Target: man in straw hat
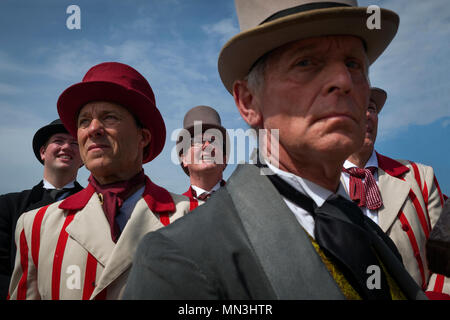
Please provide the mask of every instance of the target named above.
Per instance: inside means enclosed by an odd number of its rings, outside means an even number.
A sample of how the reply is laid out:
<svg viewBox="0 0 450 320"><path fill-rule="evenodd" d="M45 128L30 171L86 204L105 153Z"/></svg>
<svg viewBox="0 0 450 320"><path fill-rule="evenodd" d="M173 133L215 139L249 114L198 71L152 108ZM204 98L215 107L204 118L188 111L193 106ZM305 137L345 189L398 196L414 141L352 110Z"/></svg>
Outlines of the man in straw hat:
<svg viewBox="0 0 450 320"><path fill-rule="evenodd" d="M216 110L208 106L196 106L188 111L184 118L183 127L177 140L177 148L179 149L180 163L183 170L190 178L190 188L182 194L190 198L190 209L192 210L205 201L216 191L222 186L226 184L223 178L223 172L226 168L227 154L227 144L228 138L226 130L221 124L221 120L219 115Z"/></svg>
<svg viewBox="0 0 450 320"><path fill-rule="evenodd" d="M367 112L367 127L363 146L345 161L341 180L353 201L361 208L365 215L371 218L393 241L401 254L405 267L412 277L431 298L450 298L450 280L442 275L431 274L427 263L425 246L431 230L440 217L444 203L444 197L441 191L432 167L406 160L394 160L376 152L374 147L378 129L378 116L382 109L387 98L387 93L381 88L372 88L369 106Z"/></svg>
<svg viewBox="0 0 450 320"><path fill-rule="evenodd" d="M384 50L395 35L399 21L398 15L388 10L381 9L381 30L368 30L366 8L357 7L356 1L235 0L241 31L223 47L218 60L220 76L227 90L232 93L241 116L254 129L279 130L279 167L266 163L274 175L263 175L256 165L239 165L223 188L209 201L184 218L183 224L177 224L146 236L140 244L124 297L133 298L219 299L412 299L427 298L404 268L392 241L349 200L340 181L341 168L346 158L362 146L366 124L365 116L369 100L368 68Z"/></svg>
<svg viewBox="0 0 450 320"><path fill-rule="evenodd" d="M13 270L16 252L14 233L17 221L22 213L44 206L67 197L84 189L76 180L77 174L82 162L79 152L77 140L70 135L60 120L57 119L37 130L33 138L32 145L36 159L44 166L43 179L31 189L7 194L0 196L0 294L0 299L6 299L11 275Z"/></svg>
<svg viewBox="0 0 450 320"><path fill-rule="evenodd" d="M130 268L133 254L141 237L148 232L161 228L189 211L188 198L170 193L153 183L144 173L142 165L153 160L162 150L165 142L165 124L156 106L152 89L145 78L129 65L113 62L97 64L88 71L82 81L66 89L60 96L57 104L60 118L70 133L78 139L80 153L86 167L91 173L88 186L82 191L60 202L24 214L17 223L16 238L18 253L10 287L11 299L115 299L121 296Z"/></svg>

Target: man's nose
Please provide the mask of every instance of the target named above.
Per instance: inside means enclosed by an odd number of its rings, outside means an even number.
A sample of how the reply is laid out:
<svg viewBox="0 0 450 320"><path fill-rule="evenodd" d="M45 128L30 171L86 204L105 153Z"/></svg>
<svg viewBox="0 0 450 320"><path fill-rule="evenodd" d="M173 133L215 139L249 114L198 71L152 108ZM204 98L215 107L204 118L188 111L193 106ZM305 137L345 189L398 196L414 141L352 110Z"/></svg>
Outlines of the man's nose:
<svg viewBox="0 0 450 320"><path fill-rule="evenodd" d="M353 81L352 76L346 64L342 62L338 62L333 64L327 68L325 72L327 76L328 82L324 88L326 94L331 93L335 91L344 94L348 94L352 90L353 86Z"/></svg>
<svg viewBox="0 0 450 320"><path fill-rule="evenodd" d="M88 132L89 136L95 136L102 135L103 133L104 128L102 122L95 118L91 120L91 121L88 128Z"/></svg>

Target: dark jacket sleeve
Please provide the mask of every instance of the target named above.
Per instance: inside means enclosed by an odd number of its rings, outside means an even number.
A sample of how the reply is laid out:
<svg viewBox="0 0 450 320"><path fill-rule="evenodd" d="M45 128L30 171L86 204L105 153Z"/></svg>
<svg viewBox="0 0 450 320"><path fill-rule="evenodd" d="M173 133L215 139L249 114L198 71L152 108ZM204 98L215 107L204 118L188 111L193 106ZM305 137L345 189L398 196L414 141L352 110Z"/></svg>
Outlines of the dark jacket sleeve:
<svg viewBox="0 0 450 320"><path fill-rule="evenodd" d="M17 198L18 194L7 194L0 196L0 300L5 299L7 295L11 273L12 273L11 262L14 257L10 256L13 254L12 249L12 243L14 235L14 227L13 218L14 214L17 209L14 205L14 199Z"/></svg>
<svg viewBox="0 0 450 320"><path fill-rule="evenodd" d="M135 255L133 263L124 294L123 299L135 299L139 300L146 299L174 299L178 300L193 299L218 299L217 292L211 282L195 262L188 258L181 250L174 241L169 239L157 231L148 234L144 237L139 246Z"/></svg>

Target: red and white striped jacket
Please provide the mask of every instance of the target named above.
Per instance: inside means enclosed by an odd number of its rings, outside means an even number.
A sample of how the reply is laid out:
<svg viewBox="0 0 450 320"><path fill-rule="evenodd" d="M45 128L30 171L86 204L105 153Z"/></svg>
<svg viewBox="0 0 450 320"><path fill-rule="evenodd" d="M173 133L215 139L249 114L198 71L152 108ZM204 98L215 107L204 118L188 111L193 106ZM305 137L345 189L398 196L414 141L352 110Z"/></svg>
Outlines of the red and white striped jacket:
<svg viewBox="0 0 450 320"><path fill-rule="evenodd" d="M432 167L405 160L394 160L377 153L378 167L378 184L383 202L383 206L378 211L379 226L395 243L402 257L406 269L424 291L431 291L445 299L450 292L450 279L440 275L430 273L426 257L426 242L433 227L441 214L444 201L444 197L441 191Z"/></svg>
<svg viewBox="0 0 450 320"><path fill-rule="evenodd" d="M140 240L147 233L158 229L185 215L189 210L189 202L186 197L170 193L147 179L143 195L136 205L117 243L111 240L110 227L101 206L100 200L91 185L78 193L60 202L23 214L17 223L16 234L17 255L9 291L9 299L119 299L124 289L135 251Z"/></svg>

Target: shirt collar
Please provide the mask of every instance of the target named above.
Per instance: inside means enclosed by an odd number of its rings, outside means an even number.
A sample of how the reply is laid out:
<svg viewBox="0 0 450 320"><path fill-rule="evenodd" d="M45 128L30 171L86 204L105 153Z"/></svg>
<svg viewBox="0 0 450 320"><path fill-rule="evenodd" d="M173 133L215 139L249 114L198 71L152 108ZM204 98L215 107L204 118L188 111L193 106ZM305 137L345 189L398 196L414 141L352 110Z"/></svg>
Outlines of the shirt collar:
<svg viewBox="0 0 450 320"><path fill-rule="evenodd" d="M365 165L365 168L371 167L375 167L377 168L379 167L378 163L378 159L375 151L374 149L371 155L371 156ZM344 163L343 167L346 169L349 169L353 167L358 167L347 159Z"/></svg>
<svg viewBox="0 0 450 320"><path fill-rule="evenodd" d="M43 179L43 187L46 189L58 189L54 186L48 181L44 178ZM63 188L74 188L75 186L74 181L76 180L73 180L64 186Z"/></svg>
<svg viewBox="0 0 450 320"><path fill-rule="evenodd" d="M306 195L312 199L318 207L321 207L328 198L332 198L339 195L349 200L349 198L341 182L339 185L338 192L334 193L304 178L300 177L296 175L282 170L272 165L266 161L267 164L270 170L276 174L285 181L298 191Z"/></svg>
<svg viewBox="0 0 450 320"><path fill-rule="evenodd" d="M201 188L197 186L193 185L191 185L192 189L196 192L197 195L201 195L201 194L206 192L208 194L217 191L221 186L221 180L218 181L216 185L214 185L212 189L208 191Z"/></svg>

